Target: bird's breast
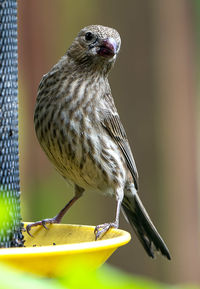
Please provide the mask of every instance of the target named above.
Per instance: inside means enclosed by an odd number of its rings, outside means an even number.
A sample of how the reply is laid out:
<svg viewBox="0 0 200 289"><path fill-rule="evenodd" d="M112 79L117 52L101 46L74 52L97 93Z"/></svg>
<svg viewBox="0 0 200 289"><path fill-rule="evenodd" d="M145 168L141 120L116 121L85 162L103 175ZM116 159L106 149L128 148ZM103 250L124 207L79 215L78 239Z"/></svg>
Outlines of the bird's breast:
<svg viewBox="0 0 200 289"><path fill-rule="evenodd" d="M118 147L101 125L97 108L99 104L97 95L100 93L95 85L91 90L91 80L84 84L77 82L70 85L70 88L65 85L65 91L68 90L67 94L63 94L59 97L51 99L51 103L47 98L43 105L36 106L35 117L35 128L38 139L43 149L58 171L67 179L86 189L94 188L103 191L108 191L113 192L115 187L122 184L125 180L124 160Z"/></svg>

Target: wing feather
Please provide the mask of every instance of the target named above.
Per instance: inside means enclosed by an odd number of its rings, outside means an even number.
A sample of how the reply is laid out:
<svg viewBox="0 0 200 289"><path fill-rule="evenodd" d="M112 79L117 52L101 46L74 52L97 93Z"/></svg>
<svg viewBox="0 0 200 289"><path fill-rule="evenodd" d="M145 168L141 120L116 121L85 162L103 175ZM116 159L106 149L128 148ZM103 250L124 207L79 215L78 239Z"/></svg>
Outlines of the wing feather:
<svg viewBox="0 0 200 289"><path fill-rule="evenodd" d="M122 152L125 158L127 166L128 167L133 178L136 189L138 189L138 174L135 162L129 145L125 130L117 113L118 112L114 113L110 112L113 110L108 110L104 111L104 117L102 121L103 126L118 145Z"/></svg>

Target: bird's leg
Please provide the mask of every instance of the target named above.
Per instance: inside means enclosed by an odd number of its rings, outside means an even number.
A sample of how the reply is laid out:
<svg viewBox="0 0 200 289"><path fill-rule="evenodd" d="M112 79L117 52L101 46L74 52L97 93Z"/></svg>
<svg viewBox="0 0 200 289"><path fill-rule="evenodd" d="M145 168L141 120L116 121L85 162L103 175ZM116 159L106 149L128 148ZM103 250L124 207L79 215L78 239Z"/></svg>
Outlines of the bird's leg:
<svg viewBox="0 0 200 289"><path fill-rule="evenodd" d="M37 226L42 226L46 229L48 229L46 226L46 224L60 223L63 217L71 206L82 196L84 189L81 188L77 186L75 186L75 195L65 206L56 216L52 218L48 218L43 220L32 223L28 225L27 224L26 230L29 235L32 236L32 235L30 232L31 228Z"/></svg>
<svg viewBox="0 0 200 289"><path fill-rule="evenodd" d="M115 221L110 223L106 223L99 225L96 226L94 232L95 236L95 240L97 240L101 238L110 228L118 228L119 226L119 218L121 206L122 200L120 199L117 200L117 205L116 216Z"/></svg>

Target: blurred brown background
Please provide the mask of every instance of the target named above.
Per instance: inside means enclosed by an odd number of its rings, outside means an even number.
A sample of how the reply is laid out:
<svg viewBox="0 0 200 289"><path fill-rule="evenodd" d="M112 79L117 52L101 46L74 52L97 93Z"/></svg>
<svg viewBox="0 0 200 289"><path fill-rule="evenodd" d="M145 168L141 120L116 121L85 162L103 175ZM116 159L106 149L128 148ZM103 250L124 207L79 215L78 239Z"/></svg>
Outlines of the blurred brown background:
<svg viewBox="0 0 200 289"><path fill-rule="evenodd" d="M34 106L38 85L41 78L64 53L81 28L90 24L100 24L116 28L120 33L122 40L121 52L114 69L110 76L110 82L117 107L127 132L137 165L140 177L140 192L141 198L159 231L167 243L172 255L170 262L159 256L154 260L147 257L131 228L121 216L120 227L132 233L132 242L120 249L110 258L109 263L131 273L143 275L167 282L200 282L200 256L198 187L199 125L198 73L199 53L199 24L200 8L199 1L175 0L162 1L156 0L128 0L122 1L108 0L58 0L18 0L19 16L19 40L20 132L21 185L22 195L22 215L24 220L35 220L54 216L70 198L72 193L64 181L57 173L47 159L36 140L33 123ZM113 220L115 212L115 201L99 195L86 194L69 212L64 219L65 223L97 224Z"/></svg>

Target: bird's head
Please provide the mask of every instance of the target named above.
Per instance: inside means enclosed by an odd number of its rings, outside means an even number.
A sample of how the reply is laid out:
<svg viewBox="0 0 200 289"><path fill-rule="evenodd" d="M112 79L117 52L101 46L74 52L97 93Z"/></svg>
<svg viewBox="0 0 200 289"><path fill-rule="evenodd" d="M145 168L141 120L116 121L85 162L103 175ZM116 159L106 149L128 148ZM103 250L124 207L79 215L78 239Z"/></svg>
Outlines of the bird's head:
<svg viewBox="0 0 200 289"><path fill-rule="evenodd" d="M92 25L86 27L81 30L77 36L67 52L67 55L73 59L78 65L90 67L92 69L109 71L115 61L117 55L120 49L121 41L119 33L115 29L98 25Z"/></svg>

